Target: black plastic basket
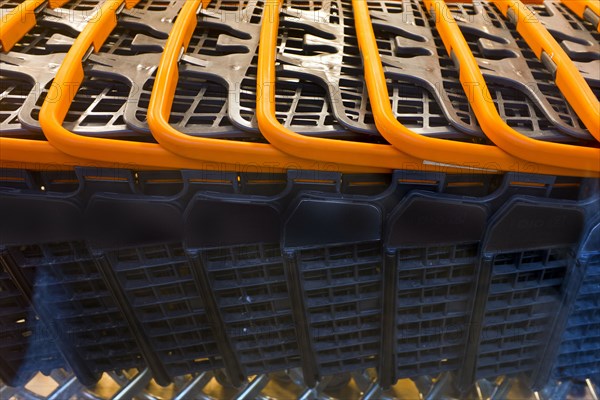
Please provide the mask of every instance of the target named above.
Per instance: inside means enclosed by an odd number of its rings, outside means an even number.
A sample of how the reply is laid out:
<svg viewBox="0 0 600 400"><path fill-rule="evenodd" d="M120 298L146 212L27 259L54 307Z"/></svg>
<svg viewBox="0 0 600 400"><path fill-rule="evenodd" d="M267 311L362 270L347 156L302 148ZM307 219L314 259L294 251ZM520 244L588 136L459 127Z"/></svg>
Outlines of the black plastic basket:
<svg viewBox="0 0 600 400"><path fill-rule="evenodd" d="M293 309L301 347L305 382L310 386L324 376L345 372L358 371L377 366L380 340L381 294L381 246L382 212L377 206L340 199L316 199L306 198L300 200L294 207L284 226L283 241L284 260L289 276Z"/></svg>
<svg viewBox="0 0 600 400"><path fill-rule="evenodd" d="M579 278L572 288L572 304L566 306L567 319L563 330L558 330L562 335L559 341L557 352L557 356L552 373L554 379L577 379L597 378L600 374L600 347L597 342L600 336L600 224L595 224L582 243L575 267L579 272Z"/></svg>
<svg viewBox="0 0 600 400"><path fill-rule="evenodd" d="M383 320L384 337L381 348L382 360L380 373L382 385L386 387L394 383L400 378L410 378L427 375L436 376L443 372L460 370L464 363L467 335L478 274L479 249L487 221L489 210L481 200L422 193L414 193L402 201L388 220L385 248L384 273L384 303L383 315L390 316Z"/></svg>
<svg viewBox="0 0 600 400"><path fill-rule="evenodd" d="M565 290L573 271L571 259L584 228L585 210L581 203L537 198L514 197L498 211L490 223L482 246L476 297L472 313L465 367L462 372L461 384L464 389L476 380L504 375L512 376L521 374L533 385L543 359L560 308L565 298Z"/></svg>
<svg viewBox="0 0 600 400"><path fill-rule="evenodd" d="M15 284L36 313L70 366L83 383L88 384L95 382L103 371L141 366L143 362L126 322L116 304L98 269L96 260L84 241L83 217L83 206L92 192L109 188L114 192L126 193L132 190L130 183L131 171L78 170L77 174L45 173L34 177L27 173L22 184L28 187L21 189L7 189L0 191L0 199L3 223L2 236L4 251L2 259Z"/></svg>

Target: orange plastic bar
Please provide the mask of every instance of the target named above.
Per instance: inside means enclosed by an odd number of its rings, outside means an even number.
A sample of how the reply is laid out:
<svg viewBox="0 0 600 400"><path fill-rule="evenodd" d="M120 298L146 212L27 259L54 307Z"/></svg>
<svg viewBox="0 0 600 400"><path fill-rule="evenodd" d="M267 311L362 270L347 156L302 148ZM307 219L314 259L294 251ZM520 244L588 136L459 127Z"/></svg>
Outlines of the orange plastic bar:
<svg viewBox="0 0 600 400"><path fill-rule="evenodd" d="M518 0L491 0L507 18L513 18L518 32L539 59L545 63L551 63L550 67L555 71L555 82L576 113L593 136L600 141L600 103L583 77L571 59L530 9Z"/></svg>
<svg viewBox="0 0 600 400"><path fill-rule="evenodd" d="M107 168L119 168L139 170L174 169L192 168L201 170L243 172L266 172L271 173L284 172L285 169L274 166L247 166L223 163L182 160L180 167L176 164L171 167L165 167L161 165L154 166L147 162L143 165L133 162L124 162L102 161L75 157L58 150L46 141L0 137L0 168L13 168L35 170L70 170L77 166ZM329 171L336 172L347 172L339 171L333 166L329 166Z"/></svg>
<svg viewBox="0 0 600 400"><path fill-rule="evenodd" d="M304 136L285 128L276 118L275 95L275 83L276 79L275 70L277 41L281 1L275 0L266 0L261 30L257 77L257 117L259 128L267 140L284 151L299 157L313 157L323 160L335 162L353 163L357 165L373 165L394 168L403 168L407 164L419 163L423 165L436 164L450 165L455 168L494 170L509 170L508 161L514 161L511 157L503 154L503 163L491 163L488 156L473 161L473 153L457 157L453 154L443 154L437 157L430 151L425 153L415 154L410 146L396 146L362 143ZM365 58L364 63L368 65L373 64L373 59ZM412 135L417 136L402 126L397 124ZM366 5L365 0L358 0L362 4ZM360 35L361 26L357 29ZM384 92L377 93L383 96Z"/></svg>
<svg viewBox="0 0 600 400"><path fill-rule="evenodd" d="M54 148L47 141L0 137L0 163L3 167L31 169L36 170L57 169L62 170L71 169L75 166L115 167L115 164L95 162L71 156L61 152Z"/></svg>
<svg viewBox="0 0 600 400"><path fill-rule="evenodd" d="M334 163L344 169L366 172L396 167L400 168L401 164L360 162L357 168L352 160L345 159L329 160L325 162L316 161L312 154L307 154L303 157L289 155L270 144L246 142L198 137L191 136L178 131L170 125L168 121L179 77L178 62L180 56L184 53L197 25L197 10L205 5L199 0L193 0L187 2L182 9L167 41L156 77L148 109L147 120L152 133L158 142L167 149L175 153L189 158L209 160L223 160L245 164L264 164L307 169L321 169L328 164ZM412 168L424 169L419 163L410 159Z"/></svg>
<svg viewBox="0 0 600 400"><path fill-rule="evenodd" d="M179 156L166 150L158 144L134 142L81 136L73 133L64 128L62 124L71 104L84 77L83 60L91 51L97 51L117 24L117 13L124 5L124 0L107 0L93 17L94 22L87 24L65 57L46 99L58 99L54 101L45 101L40 111L40 124L49 143L60 151L74 157L120 165L131 165L139 169L153 168L158 169L211 169L246 170L249 168L239 165L233 157L228 162L224 160L195 160ZM253 171L269 171L283 168L285 166L269 165L252 165Z"/></svg>
<svg viewBox="0 0 600 400"><path fill-rule="evenodd" d="M36 25L36 18L35 14L47 3L50 8L59 7L67 2L68 0L37 0L25 0L25 1L3 16L0 22L0 45L2 50L6 52L10 50L24 35Z"/></svg>
<svg viewBox="0 0 600 400"><path fill-rule="evenodd" d="M479 167L508 171L526 171L544 174L588 176L590 173L597 176L600 166L582 164L577 166L562 167L552 166L551 162L541 163L539 159L525 161L528 156L518 158L495 146L466 143L426 137L414 133L398 122L392 111L383 68L370 18L367 1L353 0L354 17L359 45L363 58L366 84L376 125L381 134L393 145L414 156L419 158L454 164L469 164ZM469 69L461 68L461 81L466 88L465 82L478 83L475 87L478 101L484 102L483 107L479 107L478 119L487 118L488 125L482 125L482 129L494 140L492 136L511 135L521 137L503 122L497 113L493 103L483 96L481 89L486 86L480 73L478 81L474 75L468 75ZM461 35L459 30L455 35ZM470 102L474 96L469 96ZM467 46L466 51L471 54Z"/></svg>
<svg viewBox="0 0 600 400"><path fill-rule="evenodd" d="M584 20L588 19L587 15L586 13L590 12L594 14L592 17L593 21L589 21L595 24L600 33L600 1L596 0L561 0L562 5L563 4L579 17Z"/></svg>

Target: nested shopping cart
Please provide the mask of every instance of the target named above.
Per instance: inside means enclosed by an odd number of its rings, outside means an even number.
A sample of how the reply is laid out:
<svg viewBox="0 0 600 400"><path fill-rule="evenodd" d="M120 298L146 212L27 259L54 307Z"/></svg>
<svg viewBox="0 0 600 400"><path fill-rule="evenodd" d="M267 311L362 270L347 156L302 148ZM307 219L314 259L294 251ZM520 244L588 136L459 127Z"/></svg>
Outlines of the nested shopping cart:
<svg viewBox="0 0 600 400"><path fill-rule="evenodd" d="M600 307L594 296L600 203L599 91L600 45L598 4L591 0L523 4L518 0L462 2L403 0L234 1L78 0L58 3L27 0L23 3L2 2L0 73L0 321L0 393L32 397L33 382L48 378L58 385L50 397L96 396L107 379L120 387L116 398L153 393L160 384L175 398L215 395L215 387L238 398L392 398L409 383L417 395L432 397L505 396L518 385L544 398L594 390L600 371L596 326Z"/></svg>

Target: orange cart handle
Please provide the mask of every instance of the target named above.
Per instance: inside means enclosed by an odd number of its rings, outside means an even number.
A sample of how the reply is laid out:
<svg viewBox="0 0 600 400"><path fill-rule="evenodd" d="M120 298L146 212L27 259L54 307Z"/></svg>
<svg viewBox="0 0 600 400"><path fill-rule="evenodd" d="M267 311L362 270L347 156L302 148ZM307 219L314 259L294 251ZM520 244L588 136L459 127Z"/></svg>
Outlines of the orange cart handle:
<svg viewBox="0 0 600 400"><path fill-rule="evenodd" d="M431 158L416 156L403 148L399 150L389 145L362 143L330 139L317 138L301 135L286 128L276 119L275 90L276 75L275 70L277 41L281 1L275 0L266 0L260 38L257 78L257 118L259 127L262 133L269 142L286 152L301 157L315 157L322 160L363 165L379 166L398 169L405 168L409 165L427 165ZM481 165L475 166L468 160L445 159L444 162L451 163L453 168L462 167L467 171L471 171L474 167L485 168ZM369 64L371 60L365 59L364 63ZM496 170L495 166L489 169Z"/></svg>
<svg viewBox="0 0 600 400"><path fill-rule="evenodd" d="M540 164L575 170L587 170L600 173L600 149L596 148L581 147L535 140L520 134L508 126L500 117L494 105L489 99L489 91L476 61L450 11L443 0L424 0L429 13L434 13L436 25L448 53L458 61L460 78L462 84L471 105L484 133L498 146L507 152L519 158Z"/></svg>
<svg viewBox="0 0 600 400"><path fill-rule="evenodd" d="M378 129L385 138L395 146L416 157L443 163L459 164L469 164L477 167L490 168L505 171L525 171L546 174L588 176L593 169L583 165L578 168L566 168L548 165L543 163L527 161L513 156L495 146L491 146L458 142L421 136L412 132L397 121L392 110L387 89L387 84L369 13L368 4L361 0L353 0L354 17L359 45L363 59L366 82L374 118ZM494 132L506 130L520 136L502 121L492 104L484 103L477 117L481 123L482 113L487 113L486 118L492 123L481 127L487 135L491 127ZM472 79L465 80L465 68L461 68L461 82L479 82L485 84L481 75L479 81ZM467 46L466 51L472 56ZM592 173L597 176L598 171ZM478 92L483 100L482 93Z"/></svg>
<svg viewBox="0 0 600 400"><path fill-rule="evenodd" d="M225 165L236 170L270 171L276 169L294 168L311 169L307 162L294 164L276 163L268 163L255 156L240 160L241 152L224 159L220 153L205 160L201 160L183 157L169 151L157 144L136 142L81 136L69 131L61 125L84 78L83 60L92 50L97 52L117 24L117 14L125 4L123 0L107 0L92 18L94 22L87 24L65 57L59 69L40 112L40 124L49 142L59 150L75 157L117 164L135 165L141 168L190 169L206 169L208 163L216 163ZM339 166L325 165L324 169L355 173L355 169L346 170ZM127 4L132 6L136 3L132 1ZM57 99L52 102L47 99Z"/></svg>
<svg viewBox="0 0 600 400"><path fill-rule="evenodd" d="M311 157L303 158L295 157L280 151L276 148L269 144L244 142L239 141L198 137L191 136L180 132L170 125L168 121L174 98L179 77L178 61L180 57L185 51L190 41L197 24L197 11L206 4L199 0L191 0L186 3L181 10L169 36L158 68L148 108L147 120L151 131L156 140L165 148L174 153L192 159L211 160L245 164L275 165L282 168L320 169L331 168L332 163L325 163L314 161ZM381 171L381 169L365 168L338 164L339 168L346 170L361 171Z"/></svg>

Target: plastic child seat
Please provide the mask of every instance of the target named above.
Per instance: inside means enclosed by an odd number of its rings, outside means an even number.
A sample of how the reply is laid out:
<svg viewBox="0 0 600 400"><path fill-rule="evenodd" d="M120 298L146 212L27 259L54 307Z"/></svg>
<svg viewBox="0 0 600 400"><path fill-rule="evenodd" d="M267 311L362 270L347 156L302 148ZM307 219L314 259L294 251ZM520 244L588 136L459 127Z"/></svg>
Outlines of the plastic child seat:
<svg viewBox="0 0 600 400"><path fill-rule="evenodd" d="M412 134L393 118L387 94L384 76L368 11L368 5L364 2L355 1L353 5L355 13L355 20L363 57L373 61L365 64L365 76L369 90L371 103L378 128L384 137L397 147L423 159L447 163L466 163L468 159L474 165L480 167L493 164L499 169L523 168L527 163L514 159L509 163L510 156L494 146L488 146L439 140ZM523 137L508 128L488 102L483 98L483 94L478 89L466 91L484 133L493 141L498 142L498 134L514 139ZM462 50L451 54L469 59L472 67L469 71L474 72L478 71L475 61L462 37L455 24L449 22L451 16L445 4L438 2L436 4L448 18L437 18L436 25L445 44L452 40L454 46L460 45ZM570 165L563 164L559 167L568 168L597 170L597 159L600 155L596 149L579 148L575 151L587 154L584 158L578 157L576 161L574 156ZM464 72L467 64L461 60L461 82L477 82L482 83L484 79L467 79ZM551 164L550 158L544 159L530 160L539 163L532 166L540 173L545 173L542 164ZM524 138L521 142L554 148L558 144L539 142ZM481 108L487 109L486 116L495 120L493 124L482 121ZM531 151L527 154L521 152L520 156L525 158L532 156ZM561 152L561 162L565 159L564 152ZM447 34L449 28L453 32ZM542 154L537 150L536 155ZM515 151L514 155L519 156Z"/></svg>
<svg viewBox="0 0 600 400"><path fill-rule="evenodd" d="M346 0L338 0L301 5L296 4L290 0L283 2L281 28L278 33L280 44L277 49L277 60L280 66L277 77L275 98L278 117L287 128L304 135L361 141L370 141L377 140L378 133L368 115L368 107L360 71L360 60L355 49L356 40L351 21L351 13ZM303 91L313 92L314 100L300 98L294 105L285 94L292 93L290 85L297 81L302 87ZM334 124L341 128L359 133L363 135L352 135L348 133L333 135L313 135L310 130L320 130L322 125L326 125ZM256 92L258 86L255 77L252 91ZM365 135L376 135L372 139ZM256 102L256 94L252 101Z"/></svg>
<svg viewBox="0 0 600 400"><path fill-rule="evenodd" d="M74 99L65 120L65 127L75 133L94 136L128 138L147 141L149 131L145 122L145 108L140 103L143 96L149 97L149 90L143 90L158 65L165 38L170 28L164 6L156 6L157 10L147 10L152 1L145 1L136 5L131 12L150 21L155 20L157 16L167 19L153 27L143 25L135 17L135 22L129 23L127 17L120 21L118 26L107 39L98 53L90 56L86 65L85 78ZM65 37L57 34L51 38L49 32L37 32L33 30L29 35L46 35L34 41L24 38L21 42L34 42L21 47L27 49L34 46L33 51L40 47L44 48L44 41L52 44L50 60L33 57L17 58L23 65L14 65L15 73L20 76L24 71L33 70L30 74L35 83L34 87L39 89L31 92L19 113L19 121L29 129L41 132L38 120L39 111L50 89L51 81L64 55L55 53L59 45L67 41ZM72 3L67 4L78 13L73 15L69 10L57 9L48 17L45 11L38 23L42 26L67 25L76 35L85 27L88 17L93 14L89 2L83 2L83 6ZM177 2L169 7L169 13L175 17L178 11ZM70 46L63 45L59 48L66 54ZM162 34L155 33L162 28ZM132 129L143 133L132 132ZM150 38L149 34L157 35Z"/></svg>
<svg viewBox="0 0 600 400"><path fill-rule="evenodd" d="M516 25L516 29L538 57L554 75L556 84L582 121L589 130L590 134L600 141L600 102L596 97L569 57L544 26L526 6L518 0L492 0L502 13Z"/></svg>
<svg viewBox="0 0 600 400"><path fill-rule="evenodd" d="M464 140L466 136L456 134L460 132L478 138L483 137L460 84L458 77L453 71L452 61L446 54L434 28L430 24L420 1L391 2L368 1L379 51L383 62L385 75L388 81L388 90L394 114L401 123L414 132L431 136ZM354 42L355 50L360 57L358 43ZM431 56L438 58L438 62L432 62Z"/></svg>
<svg viewBox="0 0 600 400"><path fill-rule="evenodd" d="M572 11L579 17L587 21L600 32L600 5L593 0L561 0L561 3L567 7Z"/></svg>
<svg viewBox="0 0 600 400"><path fill-rule="evenodd" d="M512 128L533 139L556 142L566 142L587 145L594 140L567 101L554 81L553 75L528 47L509 21L505 21L500 12L490 3L475 2L471 4L449 4L448 7L456 21L476 60L486 81L492 99L504 121Z"/></svg>
<svg viewBox="0 0 600 400"><path fill-rule="evenodd" d="M547 1L540 5L529 5L528 7L534 12L536 17L544 24L555 40L559 42L569 57L586 80L596 95L597 98L600 97L599 89L600 85L600 79L596 73L599 67L600 49L600 33L588 23L584 20L581 20L574 15L566 5L560 3Z"/></svg>
<svg viewBox="0 0 600 400"><path fill-rule="evenodd" d="M114 163L105 163L98 161L93 161L83 158L71 156L60 151L46 142L41 140L30 140L15 138L0 137L0 147L2 150L2 158L1 162L3 167L9 167L26 168L34 170L66 170L71 169L75 166L92 166L96 167L109 166L114 166ZM64 40L60 39L61 45L65 45ZM25 32L29 31L32 26L29 26ZM212 166L206 166L208 169Z"/></svg>
<svg viewBox="0 0 600 400"><path fill-rule="evenodd" d="M79 0L68 2L60 8L42 10L39 14L35 26L30 30L13 46L9 52L0 54L0 61L2 65L0 80L6 87L8 96L2 99L3 116L0 126L2 136L9 137L32 138L43 138L37 117L41 105L58 67L75 39L88 22L87 18L93 13L100 2Z"/></svg>
<svg viewBox="0 0 600 400"><path fill-rule="evenodd" d="M283 128L276 118L274 107L274 94L272 86L260 84L257 111L260 126L264 136L271 142L287 152L300 156L318 156L321 160L335 161L339 162L345 160L351 159L358 163L379 163L387 159L380 156L370 157L372 151L377 152L381 151L389 153L389 148L379 145L334 141L323 139L302 136ZM263 25L261 35L261 40L259 66L259 82L274 82L275 73L274 69L275 53L269 49L274 48L279 18L279 2L269 2L264 11L271 14ZM459 165L469 158L471 169L474 165L472 156L463 157L462 161L449 159L457 152L453 151L443 151L446 165L450 163ZM487 166L493 160L487 151L484 159ZM500 159L505 160L512 158L499 150ZM364 31L363 26L356 26L359 33L359 41ZM471 146L463 143L447 142L460 148L462 145ZM490 149L492 156L495 152L494 147L483 147L483 149ZM502 164L494 164L494 168L501 169ZM428 147L428 156L432 155L432 149ZM414 135L418 140L425 139L418 135ZM475 165L481 167L483 163L478 164L475 160ZM367 63L366 67L368 68L374 63ZM431 160L429 156L420 159ZM426 165L431 164L430 160L426 161ZM503 165L509 169L506 161Z"/></svg>
<svg viewBox="0 0 600 400"><path fill-rule="evenodd" d="M394 168L419 169L414 167L402 166L407 157L403 154L386 145L352 142L310 137L297 134L283 126L277 119L275 107L275 93L274 82L276 81L275 68L277 34L279 25L281 1L269 1L265 5L261 35L261 45L259 49L259 61L257 91L257 116L260 129L266 139L277 147L290 154L301 157L311 157L330 162L356 163L357 165L384 166L390 166ZM429 165L418 161L422 165Z"/></svg>
<svg viewBox="0 0 600 400"><path fill-rule="evenodd" d="M186 51L179 59L180 71L169 120L173 127L184 134L207 137L243 139L253 141L260 141L260 135L254 126L247 120L252 111L246 100L249 75L256 68L252 66L258 44L258 29L262 7L257 1L252 1L242 6L232 8L229 3L218 0L207 4L196 17L200 20L193 32Z"/></svg>
<svg viewBox="0 0 600 400"><path fill-rule="evenodd" d="M521 374L533 384L548 345L557 315L565 295L564 290L572 272L570 256L573 247L579 240L584 226L585 216L584 208L580 204L563 200L550 200L517 196L513 198L498 211L488 226L481 250L477 295L474 304L469 334L466 363L461 372L460 385L466 389L476 380L504 375Z"/></svg>
<svg viewBox="0 0 600 400"><path fill-rule="evenodd" d="M320 123L310 121L331 120L334 116L336 121L347 129L375 137L317 135L322 137L382 143L372 118L362 71L362 63L353 22L351 2L347 0L335 1L296 6L292 1L283 1L281 25L278 31L278 41L277 60L280 66L277 72L275 86L276 116L286 128L303 135L313 136L309 130L302 128L301 123L311 124L315 130ZM439 82L440 76L424 72L431 70L415 67L417 58L412 58L406 63L401 58L392 60L388 76L391 80L390 84L399 101L396 115L421 134L461 138L465 136L449 128L446 118L452 121L459 121L450 102L445 100L445 96L433 81ZM299 78L301 83L314 82L323 87L325 104L321 107L316 104L311 108L311 102L300 97L295 109L290 109L289 100L283 94L289 92L289 78ZM372 2L383 9L389 7L391 12L396 11L393 4L382 2ZM409 79L416 83L409 88L398 83L403 79ZM316 116L314 110L325 111L326 104L332 110ZM410 25L408 15L397 16ZM421 111L418 101L428 103ZM428 90L424 90L418 85L427 85ZM411 103L403 108L400 103ZM398 21L388 21L392 25Z"/></svg>
<svg viewBox="0 0 600 400"><path fill-rule="evenodd" d="M2 22L0 25L0 50L5 52L10 50L29 30L35 26L36 22L36 14L48 5L50 8L59 7L69 0L26 0L10 11L2 14Z"/></svg>
<svg viewBox="0 0 600 400"><path fill-rule="evenodd" d="M146 122L146 110L153 82L152 77L159 63L165 40L172 26L170 21L174 20L183 5L183 1L174 1L168 4L147 0L143 0L130 10L124 10L115 28L104 42L98 53L90 55L86 63L85 78L74 99L63 125L73 133L102 137L127 138L133 140L148 141L152 139Z"/></svg>

